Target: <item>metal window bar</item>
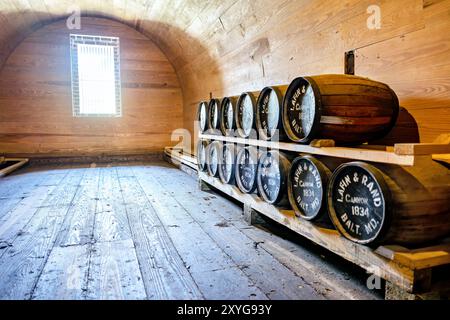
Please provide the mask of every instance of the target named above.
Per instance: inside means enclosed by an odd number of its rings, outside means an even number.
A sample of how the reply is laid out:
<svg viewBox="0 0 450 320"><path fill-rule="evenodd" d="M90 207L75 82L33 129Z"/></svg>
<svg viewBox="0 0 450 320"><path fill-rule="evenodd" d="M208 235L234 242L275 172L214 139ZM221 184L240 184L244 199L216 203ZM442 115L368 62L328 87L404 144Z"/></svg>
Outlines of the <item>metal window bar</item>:
<svg viewBox="0 0 450 320"><path fill-rule="evenodd" d="M72 83L72 91L73 113L74 117L118 117L122 115L120 77L120 63L119 38L113 37L78 35L70 35Z"/></svg>

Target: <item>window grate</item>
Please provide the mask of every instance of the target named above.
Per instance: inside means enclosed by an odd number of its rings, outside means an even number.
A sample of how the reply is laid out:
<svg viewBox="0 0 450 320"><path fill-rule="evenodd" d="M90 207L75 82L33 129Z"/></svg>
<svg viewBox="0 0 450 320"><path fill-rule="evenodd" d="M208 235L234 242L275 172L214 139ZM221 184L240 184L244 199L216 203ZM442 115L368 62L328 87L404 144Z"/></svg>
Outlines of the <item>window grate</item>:
<svg viewBox="0 0 450 320"><path fill-rule="evenodd" d="M71 67L72 79L72 93L73 115L76 117L118 117L122 116L121 99L120 72L120 47L119 38L115 37L92 36L88 35L77 35L71 34L70 39Z"/></svg>

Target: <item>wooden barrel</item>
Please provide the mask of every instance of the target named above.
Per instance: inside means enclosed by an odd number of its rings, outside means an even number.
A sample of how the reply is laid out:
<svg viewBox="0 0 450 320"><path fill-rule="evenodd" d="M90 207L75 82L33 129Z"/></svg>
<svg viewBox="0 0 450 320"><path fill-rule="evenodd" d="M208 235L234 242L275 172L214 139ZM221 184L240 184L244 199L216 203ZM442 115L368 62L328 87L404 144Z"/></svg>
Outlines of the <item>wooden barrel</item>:
<svg viewBox="0 0 450 320"><path fill-rule="evenodd" d="M236 131L237 135L242 138L246 138L250 137L252 138L256 138L255 125L256 98L255 97L259 94L256 92L246 92L242 93L238 99L235 113Z"/></svg>
<svg viewBox="0 0 450 320"><path fill-rule="evenodd" d="M449 171L445 166L435 163L418 164L411 167L405 167L377 164L377 167L363 162L351 162L340 165L332 175L328 188L328 208L331 220L338 230L347 238L355 242L366 244L378 244L382 243L397 244L417 244L432 241L450 235L450 178Z"/></svg>
<svg viewBox="0 0 450 320"><path fill-rule="evenodd" d="M221 131L224 136L233 136L236 128L235 115L236 105L238 97L226 97L222 99L220 109L220 127Z"/></svg>
<svg viewBox="0 0 450 320"><path fill-rule="evenodd" d="M256 106L256 126L259 138L263 140L283 141L285 137L282 120L282 106L283 98L288 86L274 86L272 87L265 87L261 92L258 98Z"/></svg>
<svg viewBox="0 0 450 320"><path fill-rule="evenodd" d="M234 144L230 143L225 143L222 148L221 157L219 165L219 176L221 181L226 184L234 184L235 180L235 175L236 153L236 148Z"/></svg>
<svg viewBox="0 0 450 320"><path fill-rule="evenodd" d="M219 134L220 132L220 118L219 120L220 114L220 101L217 99L211 99L208 105L208 118L207 118L209 133L214 134Z"/></svg>
<svg viewBox="0 0 450 320"><path fill-rule="evenodd" d="M208 142L205 140L199 140L197 144L197 160L198 170L202 172L206 171L207 170L206 163L206 151L208 146Z"/></svg>
<svg viewBox="0 0 450 320"><path fill-rule="evenodd" d="M292 156L291 157L286 154L273 150L262 153L258 161L257 180L257 186L260 197L268 203L282 207L287 207L289 204L287 193L287 184L288 174L290 169Z"/></svg>
<svg viewBox="0 0 450 320"><path fill-rule="evenodd" d="M219 174L219 162L221 157L222 147L222 143L219 141L212 141L208 146L206 150L206 167L209 175L213 177L217 177Z"/></svg>
<svg viewBox="0 0 450 320"><path fill-rule="evenodd" d="M303 155L294 159L288 177L288 191L289 201L296 215L307 220L322 221L328 221L328 215L326 205L326 193L328 181L331 173L327 166L313 156L307 155Z"/></svg>
<svg viewBox="0 0 450 320"><path fill-rule="evenodd" d="M307 143L314 139L332 139L341 144L357 144L380 138L387 134L395 124L399 110L399 105L397 96L387 85L362 77L347 75L319 75L321 76L300 77L293 80L286 92L283 102L283 123L287 136L295 142Z"/></svg>
<svg viewBox="0 0 450 320"><path fill-rule="evenodd" d="M199 129L201 133L205 133L207 131L208 127L208 113L209 115L208 109L208 105L205 101L201 101L198 105L197 118L198 123L199 121Z"/></svg>
<svg viewBox="0 0 450 320"><path fill-rule="evenodd" d="M258 150L254 147L242 147L238 152L236 158L236 166L235 175L236 183L239 189L244 193L253 193L257 187L256 182L258 163Z"/></svg>

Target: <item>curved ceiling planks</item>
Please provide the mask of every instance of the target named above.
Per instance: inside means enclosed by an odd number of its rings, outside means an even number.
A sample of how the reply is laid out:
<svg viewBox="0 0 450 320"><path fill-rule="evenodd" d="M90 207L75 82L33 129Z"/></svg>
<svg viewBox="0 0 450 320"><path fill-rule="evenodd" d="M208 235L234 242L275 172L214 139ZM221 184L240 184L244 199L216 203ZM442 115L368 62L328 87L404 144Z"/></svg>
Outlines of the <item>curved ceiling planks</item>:
<svg viewBox="0 0 450 320"><path fill-rule="evenodd" d="M55 20L69 16L70 12L79 8L82 15L92 15L110 18L126 24L142 32L158 44L172 62L176 68L183 66L192 54L198 55L204 48L192 39L201 39L203 33L211 23L215 22L220 11L225 9L236 0L230 1L216 1L194 0L190 1L172 0L158 0L154 1L138 0L18 0L0 0L0 19L2 26L0 33L1 65L14 48L25 36L43 25Z"/></svg>
<svg viewBox="0 0 450 320"><path fill-rule="evenodd" d="M0 30L0 68L14 49L26 36L43 26L56 20L69 17L73 10L79 9L82 16L96 16L108 18L121 22L136 29L154 41L166 55L174 67L182 85L185 106L189 105L194 108L195 100L207 98L209 93L213 88L199 90L199 83L201 76L197 73L197 69L207 65L209 70L218 70L215 62L206 48L213 48L213 45L203 45L210 39L224 29L219 17L239 0L0 0L0 22L2 26ZM210 84L220 84L220 77ZM196 66L188 62L197 61ZM188 117L187 124L193 121Z"/></svg>
<svg viewBox="0 0 450 320"><path fill-rule="evenodd" d="M267 85L286 84L299 75L344 72L344 52L355 50L355 69L358 74L387 83L396 91L403 107L407 108L419 127L421 141L431 142L440 134L448 131L448 76L449 57L447 47L441 44L449 42L449 24L450 0L434 1L412 0L378 1L383 21L381 30L368 28L368 6L373 3L368 0L179 0L0 0L0 66L17 44L28 34L47 22L68 16L67 10L76 4L81 10L83 15L94 15L113 19L133 27L154 41L166 55L175 68L183 91L185 127L191 130L197 102L210 96L236 95L244 91L260 89ZM437 117L444 120L438 122L430 120L428 107L433 107ZM428 48L427 55L423 55L423 48Z"/></svg>

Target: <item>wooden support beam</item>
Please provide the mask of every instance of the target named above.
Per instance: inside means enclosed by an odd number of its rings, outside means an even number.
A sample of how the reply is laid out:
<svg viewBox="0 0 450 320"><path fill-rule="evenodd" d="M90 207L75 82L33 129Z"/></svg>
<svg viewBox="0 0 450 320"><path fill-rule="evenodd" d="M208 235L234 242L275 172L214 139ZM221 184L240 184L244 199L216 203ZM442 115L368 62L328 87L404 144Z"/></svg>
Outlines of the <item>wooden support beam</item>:
<svg viewBox="0 0 450 320"><path fill-rule="evenodd" d="M412 250L399 246L394 245L388 246L383 246L376 249L375 252L391 260L395 260L396 262L413 269L423 269L446 264L450 264L450 246L447 244L440 245Z"/></svg>
<svg viewBox="0 0 450 320"><path fill-rule="evenodd" d="M313 147L319 148L322 147L335 147L335 141L330 139L315 139L310 142L310 146Z"/></svg>
<svg viewBox="0 0 450 320"><path fill-rule="evenodd" d="M432 157L433 160L436 161L445 163L450 164L450 154L433 154Z"/></svg>
<svg viewBox="0 0 450 320"><path fill-rule="evenodd" d="M398 155L420 155L441 154L450 154L450 144L423 143L414 143L412 144L395 144L394 149L394 153Z"/></svg>
<svg viewBox="0 0 450 320"><path fill-rule="evenodd" d="M252 205L244 203L243 206L243 211L244 221L245 221L250 225L255 225L264 223L264 221L259 213L250 206Z"/></svg>
<svg viewBox="0 0 450 320"><path fill-rule="evenodd" d="M267 141L252 139L245 139L237 137L228 137L216 135L202 134L201 133L200 138L210 140L218 140L220 141L254 146L262 148L276 149L301 153L308 153L316 155L344 158L348 159L400 165L407 166L414 166L416 159L415 155L399 155L387 148L380 149L380 147L374 148L364 145L357 147L339 147L327 146L331 144L330 140L319 140L313 143L315 145L319 145L319 147L314 146L294 143L284 142Z"/></svg>
<svg viewBox="0 0 450 320"><path fill-rule="evenodd" d="M205 182L201 179L198 179L198 186L201 191L210 191L211 189L211 187Z"/></svg>

